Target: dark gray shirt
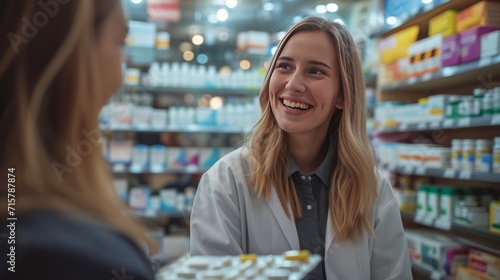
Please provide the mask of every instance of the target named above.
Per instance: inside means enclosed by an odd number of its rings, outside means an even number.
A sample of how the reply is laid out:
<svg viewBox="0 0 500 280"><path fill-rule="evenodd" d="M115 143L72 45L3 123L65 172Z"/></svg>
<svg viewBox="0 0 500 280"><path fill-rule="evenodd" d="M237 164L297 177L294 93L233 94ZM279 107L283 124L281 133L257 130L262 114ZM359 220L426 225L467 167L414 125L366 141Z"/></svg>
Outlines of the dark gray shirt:
<svg viewBox="0 0 500 280"><path fill-rule="evenodd" d="M302 218L295 220L301 250L308 250L312 253L321 255L324 259L325 247L325 238L328 215L328 193L331 176L335 163L336 154L335 152L336 146L330 144L324 160L314 172L307 174L301 171L293 159L288 155L289 164L288 175L292 177L302 208ZM304 279L325 279L324 260Z"/></svg>

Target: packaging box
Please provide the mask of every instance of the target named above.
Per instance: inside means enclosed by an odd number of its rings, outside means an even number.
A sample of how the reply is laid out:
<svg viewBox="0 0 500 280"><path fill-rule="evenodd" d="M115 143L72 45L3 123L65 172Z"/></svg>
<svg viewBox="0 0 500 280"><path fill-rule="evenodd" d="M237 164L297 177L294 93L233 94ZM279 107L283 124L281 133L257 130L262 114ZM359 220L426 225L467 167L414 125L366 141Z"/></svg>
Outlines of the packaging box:
<svg viewBox="0 0 500 280"><path fill-rule="evenodd" d="M460 34L456 34L449 37L443 39L442 51L441 58L441 63L442 67L456 65L460 63Z"/></svg>
<svg viewBox="0 0 500 280"><path fill-rule="evenodd" d="M500 257L475 249L471 249L469 253L469 267L476 272L485 276L490 277L487 279L500 280Z"/></svg>
<svg viewBox="0 0 500 280"><path fill-rule="evenodd" d="M470 268L468 267L463 266L458 268L456 278L454 279L459 280L491 280L491 278L489 277L484 276L476 272Z"/></svg>
<svg viewBox="0 0 500 280"><path fill-rule="evenodd" d="M441 66L441 56L442 40L443 40L441 35L437 35L425 38L414 43L409 47L410 65L410 71L409 69L410 76L419 76L423 75L427 73L435 72L439 70Z"/></svg>
<svg viewBox="0 0 500 280"><path fill-rule="evenodd" d="M500 26L500 3L496 2L488 1L482 1L465 9L457 13L456 20L456 29L458 33L462 32L471 28L482 26Z"/></svg>
<svg viewBox="0 0 500 280"><path fill-rule="evenodd" d="M500 29L499 27L475 27L477 28L472 28L465 31L460 34L460 58L462 62L466 62L476 60L480 58L481 42L481 36L494 31Z"/></svg>
<svg viewBox="0 0 500 280"><path fill-rule="evenodd" d="M483 35L482 37L481 35L481 49L480 54L481 58L500 55L500 31L497 30Z"/></svg>
<svg viewBox="0 0 500 280"><path fill-rule="evenodd" d="M432 36L440 34L445 38L455 34L456 32L456 16L457 12L453 10L448 10L429 20L429 25L428 36Z"/></svg>
<svg viewBox="0 0 500 280"><path fill-rule="evenodd" d="M489 230L494 233L499 233L500 235L500 200L495 200L497 201L492 201L490 202L489 211L490 215L489 226Z"/></svg>
<svg viewBox="0 0 500 280"><path fill-rule="evenodd" d="M447 249L445 253L445 261L444 266L446 273L447 276L455 276L457 273L458 268L463 266L467 266L468 262L469 254L469 248L455 248L453 249Z"/></svg>
<svg viewBox="0 0 500 280"><path fill-rule="evenodd" d="M388 64L396 61L401 58L407 57L409 52L409 46L414 43L417 39L419 31L419 26L415 25L416 26L411 26L387 37L382 39L379 44L379 47L381 55L381 62L384 64Z"/></svg>
<svg viewBox="0 0 500 280"><path fill-rule="evenodd" d="M173 147L169 147L168 150L168 161L167 167L170 168L178 168L185 167L187 164L187 154L186 148Z"/></svg>

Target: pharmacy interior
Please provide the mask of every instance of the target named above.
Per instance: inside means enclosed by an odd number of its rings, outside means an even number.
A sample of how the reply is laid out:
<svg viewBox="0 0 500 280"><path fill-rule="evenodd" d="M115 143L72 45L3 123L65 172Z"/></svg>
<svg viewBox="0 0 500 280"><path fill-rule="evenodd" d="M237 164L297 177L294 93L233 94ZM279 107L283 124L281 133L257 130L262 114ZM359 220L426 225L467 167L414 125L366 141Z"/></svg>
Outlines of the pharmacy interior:
<svg viewBox="0 0 500 280"><path fill-rule="evenodd" d="M150 233L162 246L161 253L150 257L163 269L189 252L189 216L200 176L219 159L241 145L244 136L260 116L258 94L273 52L288 27L308 15L319 15L346 24L361 52L366 86L367 128L376 154L378 167L390 181L399 205L407 239L415 279L500 279L500 1L458 0L359 0L355 1L239 0L122 0L129 23L129 32L124 50L127 57L123 65L124 81L122 88L102 110L99 124L106 137L104 150L113 172L117 191L140 218L150 226Z"/></svg>

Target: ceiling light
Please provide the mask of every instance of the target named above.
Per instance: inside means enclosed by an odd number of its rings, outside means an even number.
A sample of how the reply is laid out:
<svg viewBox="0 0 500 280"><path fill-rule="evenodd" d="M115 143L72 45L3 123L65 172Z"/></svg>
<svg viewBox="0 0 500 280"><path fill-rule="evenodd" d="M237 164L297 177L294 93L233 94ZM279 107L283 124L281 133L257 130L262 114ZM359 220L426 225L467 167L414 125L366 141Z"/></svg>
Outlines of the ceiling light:
<svg viewBox="0 0 500 280"><path fill-rule="evenodd" d="M196 59L199 64L206 64L208 61L208 56L204 54L199 54Z"/></svg>
<svg viewBox="0 0 500 280"><path fill-rule="evenodd" d="M334 3L330 3L326 5L326 7L327 11L333 13L337 12L339 7L338 6L338 5Z"/></svg>
<svg viewBox="0 0 500 280"><path fill-rule="evenodd" d="M316 13L321 14L323 14L327 12L327 9L325 5L317 5L315 8Z"/></svg>
<svg viewBox="0 0 500 280"><path fill-rule="evenodd" d="M141 0L130 0L130 1L135 4L139 4L143 1Z"/></svg>
<svg viewBox="0 0 500 280"><path fill-rule="evenodd" d="M211 98L209 102L210 105L209 105L211 109L217 110L218 109L223 106L224 99L221 97L216 96L216 97Z"/></svg>
<svg viewBox="0 0 500 280"><path fill-rule="evenodd" d="M228 18L228 11L225 9L219 9L217 12L217 19L221 22L223 22L227 20Z"/></svg>
<svg viewBox="0 0 500 280"><path fill-rule="evenodd" d="M192 61L194 58L194 53L191 51L185 51L183 54L183 59L187 61Z"/></svg>
<svg viewBox="0 0 500 280"><path fill-rule="evenodd" d="M237 5L237 0L226 0L225 3L225 5L229 8L235 8Z"/></svg>
<svg viewBox="0 0 500 280"><path fill-rule="evenodd" d="M246 70L247 70L251 67L251 63L247 60L242 60L239 65L241 69Z"/></svg>
<svg viewBox="0 0 500 280"><path fill-rule="evenodd" d="M334 20L334 22L344 25L345 25L344 21L342 19L338 18Z"/></svg>
<svg viewBox="0 0 500 280"><path fill-rule="evenodd" d="M199 35L195 35L192 37L192 41L194 45L199 45L203 44L204 40L203 36Z"/></svg>
<svg viewBox="0 0 500 280"><path fill-rule="evenodd" d="M420 1L424 4L429 4L433 2L433 0L422 0Z"/></svg>
<svg viewBox="0 0 500 280"><path fill-rule="evenodd" d="M269 2L267 2L263 4L263 9L266 11L272 11L274 8L275 7L273 3Z"/></svg>
<svg viewBox="0 0 500 280"><path fill-rule="evenodd" d="M387 24L392 25L396 24L398 20L397 19L396 17L392 16L388 17L386 20Z"/></svg>

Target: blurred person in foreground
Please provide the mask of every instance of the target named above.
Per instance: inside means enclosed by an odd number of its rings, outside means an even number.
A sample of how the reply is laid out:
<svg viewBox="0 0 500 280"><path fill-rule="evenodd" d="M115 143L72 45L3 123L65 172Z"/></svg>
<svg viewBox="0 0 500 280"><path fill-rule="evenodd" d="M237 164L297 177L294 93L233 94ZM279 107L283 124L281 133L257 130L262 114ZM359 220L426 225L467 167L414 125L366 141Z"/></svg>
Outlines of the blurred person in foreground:
<svg viewBox="0 0 500 280"><path fill-rule="evenodd" d="M2 202L0 209L3 237L15 235L12 239L0 238L1 258L0 279L155 279L145 246L154 248L155 244L149 239L144 228L127 214L127 208L115 193L111 175L102 154L101 134L98 128L98 116L101 108L121 85L122 48L128 29L120 0L41 0L0 1L0 132L0 166L4 183L0 191ZM13 203L7 208L7 198ZM7 176L12 184L7 186Z"/></svg>
<svg viewBox="0 0 500 280"><path fill-rule="evenodd" d="M323 257L323 261L305 279L354 280L405 280L412 279L408 250L398 206L389 182L377 171L366 129L365 86L359 56L351 36L343 25L318 17L309 17L294 25L282 39L272 60L260 94L261 118L250 135L247 145L225 156L203 175L197 190L191 217L191 254L196 255L280 254L289 250L308 250Z"/></svg>

